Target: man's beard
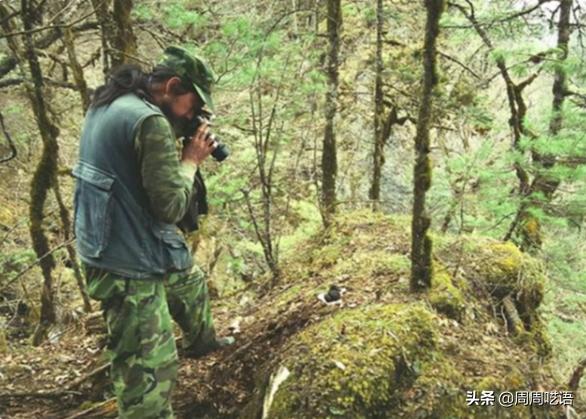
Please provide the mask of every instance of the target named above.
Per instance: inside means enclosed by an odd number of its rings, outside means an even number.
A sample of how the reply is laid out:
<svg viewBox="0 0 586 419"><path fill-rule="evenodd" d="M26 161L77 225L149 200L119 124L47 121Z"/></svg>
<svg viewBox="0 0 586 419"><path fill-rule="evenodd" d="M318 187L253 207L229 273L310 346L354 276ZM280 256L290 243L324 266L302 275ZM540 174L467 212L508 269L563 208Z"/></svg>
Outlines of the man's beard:
<svg viewBox="0 0 586 419"><path fill-rule="evenodd" d="M187 118L180 118L175 116L172 111L171 105L168 102L164 101L160 106L160 109L169 122L174 131L177 138L187 136L190 134L186 132L189 121Z"/></svg>

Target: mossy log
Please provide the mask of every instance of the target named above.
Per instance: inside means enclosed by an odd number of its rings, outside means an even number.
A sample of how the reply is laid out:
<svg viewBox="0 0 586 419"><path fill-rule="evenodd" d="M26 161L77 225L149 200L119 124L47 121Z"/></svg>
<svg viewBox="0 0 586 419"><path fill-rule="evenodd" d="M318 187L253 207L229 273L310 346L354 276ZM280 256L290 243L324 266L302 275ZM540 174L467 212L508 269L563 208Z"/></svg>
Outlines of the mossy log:
<svg viewBox="0 0 586 419"><path fill-rule="evenodd" d="M514 335L520 335L524 330L524 326L513 300L509 295L502 300L502 304L508 324L509 331Z"/></svg>

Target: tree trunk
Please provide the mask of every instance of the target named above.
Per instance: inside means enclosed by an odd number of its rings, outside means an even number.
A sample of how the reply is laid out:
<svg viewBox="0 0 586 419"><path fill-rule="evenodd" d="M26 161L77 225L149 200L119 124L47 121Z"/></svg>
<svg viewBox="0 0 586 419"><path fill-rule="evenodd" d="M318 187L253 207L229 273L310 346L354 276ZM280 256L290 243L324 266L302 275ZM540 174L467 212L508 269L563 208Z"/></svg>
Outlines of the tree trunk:
<svg viewBox="0 0 586 419"><path fill-rule="evenodd" d="M562 127L562 109L566 93L566 71L562 65L568 55L568 45L571 33L570 24L570 18L573 0L560 0L560 17L558 23L558 36L557 47L560 53L558 58L559 62L554 71L552 114L549 126L549 135L555 140ZM555 165L556 156L551 154L541 154L535 151L532 154L533 162L537 169L537 174L532 183L528 199L528 206L543 206L550 202L561 181L547 172ZM541 244L541 221L529 211L524 211L521 215L521 219L519 225L520 235L523 239L522 247L529 250L539 248Z"/></svg>
<svg viewBox="0 0 586 419"><path fill-rule="evenodd" d="M328 0L327 7L328 11L327 26L329 46L327 69L328 81L328 90L326 95L325 114L325 118L326 122L324 135L322 157L322 216L325 226L329 225L332 217L336 209L336 188L337 166L336 140L334 119L337 111L339 65L338 60L340 31L342 22L341 5L341 0Z"/></svg>
<svg viewBox="0 0 586 419"><path fill-rule="evenodd" d="M527 106L523 97L523 90L533 82L537 78L538 73L533 74L523 81L516 83L513 81L505 60L503 56L499 54L496 59L496 64L505 83L508 102L511 115L509 121L513 136L513 149L522 154L523 152L520 146L521 140L523 136L533 138L536 136L525 126L525 118L527 111ZM525 221L529 214L527 211L527 197L530 192L531 187L529 174L520 162L515 162L514 166L517 177L519 181L519 189L518 193L522 199L520 206L515 217L503 239L505 241L510 240L516 231L520 234L523 248L527 247L527 243L540 241L540 237L532 237L528 234L531 230L530 225ZM486 31L479 21L475 17L473 8L468 12L463 5L453 4L470 22L490 52L494 52L494 46Z"/></svg>
<svg viewBox="0 0 586 419"><path fill-rule="evenodd" d="M74 36L71 28L65 28L63 41L66 48L70 64L75 82L80 94L84 114L90 106L90 97L84 76L82 67L79 63L75 52L74 41Z"/></svg>
<svg viewBox="0 0 586 419"><path fill-rule="evenodd" d="M383 62L382 54L383 42L383 0L377 0L377 28L375 68L376 73L375 78L374 113L374 142L373 165L373 173L371 187L369 193L369 198L374 201L373 205L376 210L377 204L380 199L381 175L384 162L384 145L385 139L383 136L383 125L384 111L382 82Z"/></svg>
<svg viewBox="0 0 586 419"><path fill-rule="evenodd" d="M114 67L126 63L131 62L136 55L137 47L136 38L132 29L131 13L133 5L132 0L114 0L114 5L113 16L115 25L114 32L115 34L112 40L111 49L111 66Z"/></svg>
<svg viewBox="0 0 586 419"><path fill-rule="evenodd" d="M92 312L92 308L89 295L87 291L83 277L77 259L75 248L70 242L72 229L69 212L62 198L58 179L56 176L53 188L54 194L59 207L59 213L63 229L64 239L67 244L66 248L71 266L82 297L85 312L88 313Z"/></svg>
<svg viewBox="0 0 586 419"><path fill-rule="evenodd" d="M55 139L58 134L58 129L49 121L45 106L42 88L42 75L38 59L35 54L31 35L27 33L24 37L24 48L19 44L15 36L7 38L8 44L18 63L23 80L27 78L23 63L28 60L33 82L33 86L26 82L25 85L38 125L43 143L42 155L31 183L31 201L29 210L30 222L29 229L34 250L38 258L44 280L41 296L41 310L39 324L33 337L33 344L37 345L41 343L48 327L55 322L56 318L52 290L52 272L55 266L55 260L50 252L48 240L42 226L44 215L44 205L49 190L55 178L57 163L57 143ZM28 2L23 0L21 4L22 19L25 31L30 31L32 24L31 13ZM5 32L13 32L14 28L10 21L5 19L9 14L8 9L0 2L0 21Z"/></svg>
<svg viewBox="0 0 586 419"><path fill-rule="evenodd" d="M44 215L44 206L48 192L56 180L58 147L57 138L59 131L49 118L43 92L43 79L40 64L35 53L31 34L27 33L24 37L24 54L30 68L33 85L28 91L43 143L42 155L32 180L30 195L30 232L33 245L36 255L40 258L49 252L49 243L42 226ZM33 345L39 345L45 337L48 327L56 322L56 317L52 289L52 272L55 266L55 260L50 253L48 256L41 259L40 264L44 280L41 296L41 310L39 323L33 337ZM24 31L32 30L33 13L27 0L21 0L21 9Z"/></svg>
<svg viewBox="0 0 586 419"><path fill-rule="evenodd" d="M95 12L100 27L102 56L102 64L105 81L110 70L109 47L113 33L111 21L108 10L111 0L91 0L92 6Z"/></svg>
<svg viewBox="0 0 586 419"><path fill-rule="evenodd" d="M425 32L422 93L418 116L415 144L416 159L414 169L414 196L412 226L411 275L410 287L413 292L431 287L432 273L432 242L427 233L431 221L426 212L425 205L426 193L431 185L431 164L429 156L430 148L429 127L432 114L432 99L433 89L438 81L436 70L436 41L439 34L439 22L444 6L443 0L424 0L427 12L426 34Z"/></svg>

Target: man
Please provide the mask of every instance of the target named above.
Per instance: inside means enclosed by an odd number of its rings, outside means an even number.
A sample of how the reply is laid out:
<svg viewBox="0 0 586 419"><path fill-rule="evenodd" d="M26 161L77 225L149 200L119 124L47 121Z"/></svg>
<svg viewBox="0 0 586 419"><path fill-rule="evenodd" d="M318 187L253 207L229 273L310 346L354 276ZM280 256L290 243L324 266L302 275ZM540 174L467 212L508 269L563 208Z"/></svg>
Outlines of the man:
<svg viewBox="0 0 586 419"><path fill-rule="evenodd" d="M193 182L198 167L214 149L205 122L184 146L179 159L176 147L176 136L172 127L196 116L204 107L213 108L211 96L213 73L204 61L178 46L165 49L163 60L148 75L132 65L121 66L113 72L105 85L97 89L85 121L80 144L79 162L73 171L76 178L75 205L75 229L78 251L85 269L90 297L101 301L108 329L112 380L121 418L173 418L170 399L177 375L177 356L171 318L177 322L183 331L183 349L188 356L198 357L233 341L229 338L217 339L212 320L205 279L200 269L194 265L187 245L175 226L186 213L194 194Z"/></svg>

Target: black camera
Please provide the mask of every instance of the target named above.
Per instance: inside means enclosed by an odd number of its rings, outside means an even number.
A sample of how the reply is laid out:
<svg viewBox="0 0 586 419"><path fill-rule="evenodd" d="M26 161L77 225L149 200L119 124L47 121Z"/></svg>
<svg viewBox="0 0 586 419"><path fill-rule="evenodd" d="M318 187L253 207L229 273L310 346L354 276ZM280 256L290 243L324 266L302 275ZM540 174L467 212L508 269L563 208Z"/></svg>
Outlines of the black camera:
<svg viewBox="0 0 586 419"><path fill-rule="evenodd" d="M184 136L184 142L189 140L195 133L201 124L207 123L211 120L212 114L203 110L191 120L185 120L177 128L181 136ZM227 146L223 143L221 141L219 137L211 133L207 135L213 139L215 148L211 154L217 162L221 162L229 156L229 151Z"/></svg>

